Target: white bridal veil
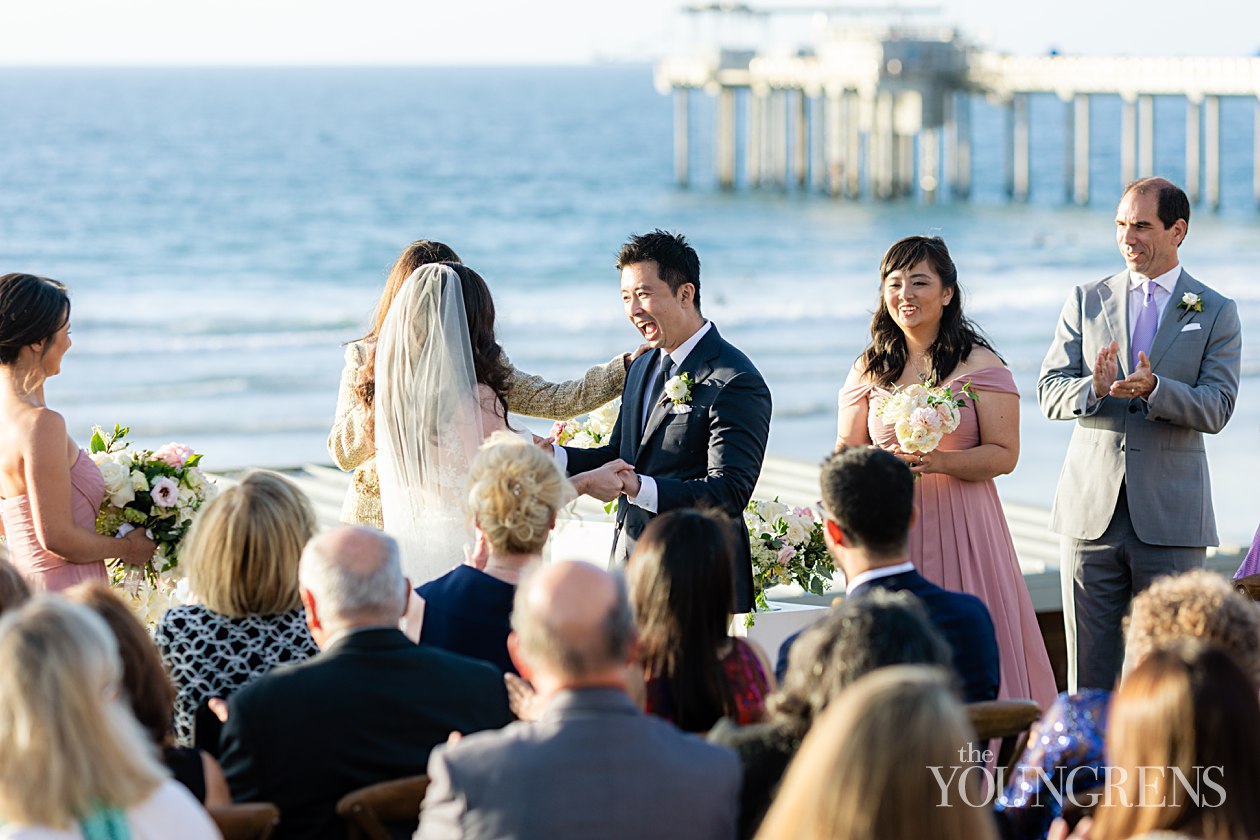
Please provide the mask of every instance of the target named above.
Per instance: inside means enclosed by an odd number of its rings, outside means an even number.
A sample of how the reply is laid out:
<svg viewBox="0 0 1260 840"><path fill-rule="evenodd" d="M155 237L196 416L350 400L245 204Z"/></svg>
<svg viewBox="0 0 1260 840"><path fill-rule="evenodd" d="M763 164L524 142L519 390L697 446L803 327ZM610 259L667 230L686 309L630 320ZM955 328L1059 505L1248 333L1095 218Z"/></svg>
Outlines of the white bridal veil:
<svg viewBox="0 0 1260 840"><path fill-rule="evenodd" d="M425 265L415 271L405 280L391 305L378 336L375 361L375 437L384 529L399 541L404 572L414 587L440 576L464 560L463 548L470 540L463 504L470 467L483 437L477 386L460 277L452 268L441 265Z"/></svg>

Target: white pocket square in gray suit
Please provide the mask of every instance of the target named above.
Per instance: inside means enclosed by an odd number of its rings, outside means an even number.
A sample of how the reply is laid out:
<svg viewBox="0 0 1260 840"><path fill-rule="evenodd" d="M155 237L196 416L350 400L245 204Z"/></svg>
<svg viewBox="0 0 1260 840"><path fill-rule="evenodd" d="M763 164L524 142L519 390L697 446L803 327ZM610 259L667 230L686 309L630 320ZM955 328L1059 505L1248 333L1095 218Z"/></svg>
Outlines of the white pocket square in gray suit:
<svg viewBox="0 0 1260 840"><path fill-rule="evenodd" d="M1202 329L1201 324L1197 322L1192 322L1187 324L1182 328L1181 332L1193 331Z"/></svg>

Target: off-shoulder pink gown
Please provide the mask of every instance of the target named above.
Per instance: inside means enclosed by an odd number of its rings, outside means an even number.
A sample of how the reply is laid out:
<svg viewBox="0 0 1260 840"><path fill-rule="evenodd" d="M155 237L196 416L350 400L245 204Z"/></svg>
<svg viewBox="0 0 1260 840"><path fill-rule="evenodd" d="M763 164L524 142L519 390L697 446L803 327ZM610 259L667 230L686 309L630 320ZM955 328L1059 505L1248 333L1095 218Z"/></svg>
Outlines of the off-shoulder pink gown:
<svg viewBox="0 0 1260 840"><path fill-rule="evenodd" d="M36 534L29 497L22 495L0 500L0 513L8 539L9 559L34 592L62 590L86 580L109 580L104 562L72 563L44 548ZM104 481L99 468L81 449L70 471L72 519L83 528L95 529L96 516L104 495Z"/></svg>
<svg viewBox="0 0 1260 840"><path fill-rule="evenodd" d="M946 589L974 594L986 604L994 623L1000 655L1001 682L998 699L1031 698L1047 710L1057 694L1053 673L993 479L969 482L941 474L924 474L916 484L916 503L919 515L910 532L910 559L925 578ZM878 399L890 393L879 386L862 383L841 390L839 409L865 411L870 439L881 448L892 449L898 443L892 426L883 423L875 410ZM1018 393L1012 374L1004 366L991 366L969 372L947 382L957 396L968 380L976 392ZM960 410L961 422L956 430L942 439L939 449L956 451L976 447L980 442L978 418L970 406Z"/></svg>

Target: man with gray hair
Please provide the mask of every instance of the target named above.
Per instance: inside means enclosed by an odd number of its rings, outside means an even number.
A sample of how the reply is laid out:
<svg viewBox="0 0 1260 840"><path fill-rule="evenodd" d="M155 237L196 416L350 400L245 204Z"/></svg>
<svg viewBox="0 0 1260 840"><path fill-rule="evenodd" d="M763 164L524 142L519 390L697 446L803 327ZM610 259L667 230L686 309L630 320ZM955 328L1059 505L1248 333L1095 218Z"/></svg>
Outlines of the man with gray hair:
<svg viewBox="0 0 1260 840"><path fill-rule="evenodd" d="M683 837L696 840L734 838L741 770L733 753L684 734L665 721L643 714L627 696L628 668L636 667L636 636L623 580L583 562L566 562L538 568L527 574L516 593L508 650L522 677L533 682L541 712L538 722L517 722L500 731L476 734L432 751L428 767L430 781L415 840L458 838L602 838Z"/></svg>
<svg viewBox="0 0 1260 840"><path fill-rule="evenodd" d="M301 555L299 589L309 631L322 652L306 662L274 670L230 697L220 759L236 802L273 802L284 816L275 836L279 840L344 838L344 832L333 810L340 796L365 785L424 772L430 750L454 732L465 733L504 726L511 718L502 676L495 666L428 646L415 646L398 628L410 587L402 574L395 540L377 530L343 527L314 537Z"/></svg>

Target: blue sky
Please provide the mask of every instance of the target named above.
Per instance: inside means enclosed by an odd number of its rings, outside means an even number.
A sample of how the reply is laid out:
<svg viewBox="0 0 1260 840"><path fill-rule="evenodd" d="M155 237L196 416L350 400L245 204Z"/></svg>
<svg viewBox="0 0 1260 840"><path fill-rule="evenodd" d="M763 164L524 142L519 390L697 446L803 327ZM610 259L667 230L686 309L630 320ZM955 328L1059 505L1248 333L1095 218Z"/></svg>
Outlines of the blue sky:
<svg viewBox="0 0 1260 840"><path fill-rule="evenodd" d="M0 0L0 64L579 64L596 58L651 61L689 38L691 25L676 14L676 0L337 0ZM958 26L972 38L1009 53L1038 54L1053 48L1072 53L1154 55L1255 55L1260 48L1260 3L1231 0L1199 0L1192 5L1161 0L1127 4L1112 0L940 0L940 13L915 17L918 22ZM783 25L768 37L788 41L793 27ZM753 1L759 8L785 4L784 0ZM908 6L929 6L932 0L909 0ZM798 18L797 28L808 28L809 16ZM864 7L887 5L881 0L866 0ZM786 0L786 5L802 6L801 0Z"/></svg>

